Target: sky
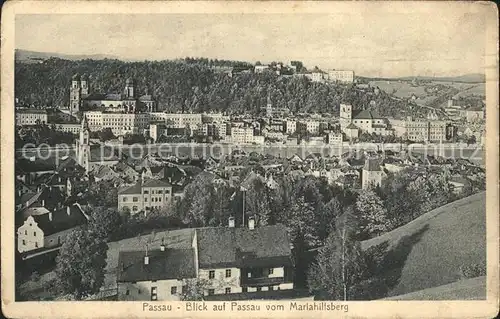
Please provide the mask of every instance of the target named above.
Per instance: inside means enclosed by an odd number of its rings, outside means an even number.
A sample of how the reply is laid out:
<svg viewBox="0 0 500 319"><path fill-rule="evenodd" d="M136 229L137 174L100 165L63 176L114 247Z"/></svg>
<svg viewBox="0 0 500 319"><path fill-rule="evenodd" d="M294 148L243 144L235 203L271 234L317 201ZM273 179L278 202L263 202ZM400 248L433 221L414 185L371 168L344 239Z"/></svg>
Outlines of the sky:
<svg viewBox="0 0 500 319"><path fill-rule="evenodd" d="M323 69L353 69L357 75L377 77L419 76L453 76L483 72L485 45L485 23L482 15L465 10L443 10L415 12L384 12L374 9L362 11L298 14L178 14L61 14L16 15L15 43L16 49L68 54L107 54L126 60L156 60L182 58L189 56L260 62L301 60L309 69L317 66Z"/></svg>

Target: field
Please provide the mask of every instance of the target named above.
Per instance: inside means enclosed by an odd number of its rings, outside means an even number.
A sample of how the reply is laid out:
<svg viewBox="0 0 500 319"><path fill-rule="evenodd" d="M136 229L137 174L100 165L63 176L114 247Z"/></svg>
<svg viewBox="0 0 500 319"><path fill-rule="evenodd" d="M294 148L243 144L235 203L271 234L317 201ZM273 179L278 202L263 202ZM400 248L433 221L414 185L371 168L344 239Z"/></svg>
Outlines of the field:
<svg viewBox="0 0 500 319"><path fill-rule="evenodd" d="M485 88L485 84L483 83L479 83L481 84L472 85L468 85L470 86L466 89L463 90L453 97L457 98L461 96L477 95L481 96L485 96L486 93Z"/></svg>
<svg viewBox="0 0 500 319"><path fill-rule="evenodd" d="M430 288L402 295L386 298L388 300L477 300L486 299L486 276L479 277L463 280L433 288Z"/></svg>
<svg viewBox="0 0 500 319"><path fill-rule="evenodd" d="M468 266L474 264L486 265L486 241L485 208L486 200L485 191L446 205L425 214L409 223L381 236L362 242L363 249L381 245L387 245L387 250L393 257L385 275L391 277L392 283L387 295L388 297L401 295L429 288L437 287L455 282L461 279L459 270L461 266Z"/></svg>
<svg viewBox="0 0 500 319"><path fill-rule="evenodd" d="M397 90L394 95L399 98L410 98L414 93L417 97L420 96L425 96L426 94L425 90L425 86L412 86L410 82L388 81L371 81L370 84L371 87L378 87L382 90L388 93L392 93L393 89Z"/></svg>

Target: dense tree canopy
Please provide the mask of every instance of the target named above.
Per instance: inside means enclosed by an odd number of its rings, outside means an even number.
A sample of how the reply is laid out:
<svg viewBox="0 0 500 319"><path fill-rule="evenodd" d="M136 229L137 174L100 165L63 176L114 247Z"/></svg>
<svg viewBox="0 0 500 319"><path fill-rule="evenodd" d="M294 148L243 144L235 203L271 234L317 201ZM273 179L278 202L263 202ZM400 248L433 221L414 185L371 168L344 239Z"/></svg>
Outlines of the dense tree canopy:
<svg viewBox="0 0 500 319"><path fill-rule="evenodd" d="M340 86L314 82L304 77L291 77L279 76L273 72L236 74L231 77L226 73L216 71L217 63L202 59L188 59L173 61L124 62L117 60L84 60L74 61L52 58L41 63L35 64L16 63L15 72L15 93L20 105L29 105L62 107L67 106L69 99L69 87L73 73L89 73L91 92L122 93L127 78L132 77L136 79L138 96L147 91L158 103L160 109L170 111L190 111L194 112L215 111L240 114L245 113L256 113L267 104L268 94L275 107L287 108L294 112L313 112L337 114L340 102L353 104L354 109L373 108L382 115L397 115L407 108L406 102L395 99L386 93L372 94L373 88L367 90L359 90L354 86ZM240 64L245 68L249 67L243 63L234 63L233 67ZM421 112L417 107L409 113ZM304 67L298 62L298 68Z"/></svg>

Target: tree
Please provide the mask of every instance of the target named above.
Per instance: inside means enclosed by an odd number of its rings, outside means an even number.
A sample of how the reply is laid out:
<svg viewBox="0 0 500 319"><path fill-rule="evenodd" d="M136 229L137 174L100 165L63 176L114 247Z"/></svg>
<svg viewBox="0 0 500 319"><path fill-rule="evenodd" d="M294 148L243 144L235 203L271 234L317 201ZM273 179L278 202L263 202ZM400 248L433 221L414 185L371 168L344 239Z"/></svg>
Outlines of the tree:
<svg viewBox="0 0 500 319"><path fill-rule="evenodd" d="M320 248L315 263L312 264L308 272L308 284L310 292L314 293L315 297L320 300L348 300L356 298L353 294L355 286L361 282L365 275L366 266L359 242L353 241L349 228L345 222L327 238L325 246Z"/></svg>
<svg viewBox="0 0 500 319"><path fill-rule="evenodd" d="M120 231L122 226L122 219L119 213L116 209L111 208L97 207L91 213L89 224L89 228L99 237L106 241L115 240L120 235Z"/></svg>
<svg viewBox="0 0 500 319"><path fill-rule="evenodd" d="M387 212L380 198L375 193L373 190L363 190L358 197L356 203L356 216L359 222L359 230L356 232L360 240L367 239L381 234L387 231L390 227L390 223L387 217Z"/></svg>
<svg viewBox="0 0 500 319"><path fill-rule="evenodd" d="M70 233L62 246L56 259L56 286L59 291L64 294L72 294L75 299L79 300L87 296L97 293L104 282L104 269L106 265L106 255L108 247L104 240L91 229L79 228Z"/></svg>
<svg viewBox="0 0 500 319"><path fill-rule="evenodd" d="M183 279L183 289L180 295L180 301L198 301L203 300L204 292L210 287L210 283L207 279L194 278L190 279Z"/></svg>
<svg viewBox="0 0 500 319"><path fill-rule="evenodd" d="M334 197L327 203L322 211L322 213L317 215L318 217L318 235L320 240L324 242L330 233L335 230L335 220L338 216L342 215L342 208L340 202Z"/></svg>

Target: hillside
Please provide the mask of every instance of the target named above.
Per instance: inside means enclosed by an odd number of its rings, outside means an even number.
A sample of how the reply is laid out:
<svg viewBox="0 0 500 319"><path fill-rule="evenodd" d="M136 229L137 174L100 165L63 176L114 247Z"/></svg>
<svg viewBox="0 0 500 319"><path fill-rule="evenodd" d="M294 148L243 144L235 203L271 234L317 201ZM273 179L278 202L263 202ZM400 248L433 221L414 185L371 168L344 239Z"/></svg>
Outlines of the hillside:
<svg viewBox="0 0 500 319"><path fill-rule="evenodd" d="M486 298L486 276L482 276L474 278L462 280L449 284L417 291L410 293L387 298L384 299L389 300L480 300Z"/></svg>
<svg viewBox="0 0 500 319"><path fill-rule="evenodd" d="M444 82L448 82L471 83L485 83L485 74L479 74L473 73L475 74L466 74L458 76L439 77L425 76L410 76L394 78L378 78L364 77L358 77L366 81L409 81L418 80L423 81Z"/></svg>
<svg viewBox="0 0 500 319"><path fill-rule="evenodd" d="M284 77L270 72L259 74L235 74L231 76L216 71L211 67L222 61L195 59L156 61L126 62L115 60L81 60L73 61L57 58L51 58L37 63L27 63L15 62L15 93L19 106L25 105L67 107L69 99L69 87L72 75L76 73L89 75L91 92L122 93L127 78L131 77L136 80L136 91L139 96L147 90L157 102L159 110L191 112L224 112L238 114L246 113L257 114L266 106L269 95L273 107L285 108L294 113L319 113L338 114L339 103L351 103L355 111L370 107L382 116L392 117L425 115L427 110L413 107L409 108L406 102L393 99L385 91L377 95L348 85L332 85L314 82L304 77Z"/></svg>
<svg viewBox="0 0 500 319"><path fill-rule="evenodd" d="M372 247L384 247L388 253L384 267L383 277L387 278L387 297L402 295L429 288L450 284L461 279L459 270L461 266L469 266L473 264L486 264L486 243L485 206L486 202L485 191L443 206L425 214L410 223L378 237L362 242L362 248L366 250Z"/></svg>
<svg viewBox="0 0 500 319"><path fill-rule="evenodd" d="M76 55L56 53L46 52L41 52L17 49L15 51L15 58L16 62L31 63L39 63L45 60L52 58L57 58L69 60L73 60L94 59L96 60L101 59L119 59L115 56L107 55L103 54L83 55Z"/></svg>

